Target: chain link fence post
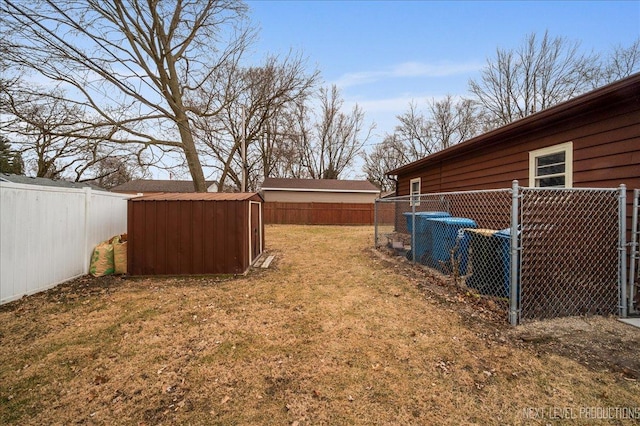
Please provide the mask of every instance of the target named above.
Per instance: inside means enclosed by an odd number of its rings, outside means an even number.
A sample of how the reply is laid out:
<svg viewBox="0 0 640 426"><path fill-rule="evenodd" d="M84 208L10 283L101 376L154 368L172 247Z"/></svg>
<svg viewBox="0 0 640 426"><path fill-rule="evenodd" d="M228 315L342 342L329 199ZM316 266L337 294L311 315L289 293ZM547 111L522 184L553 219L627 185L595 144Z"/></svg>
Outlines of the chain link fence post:
<svg viewBox="0 0 640 426"><path fill-rule="evenodd" d="M378 249L378 211L379 199L375 199L377 200L374 200L374 249Z"/></svg>
<svg viewBox="0 0 640 426"><path fill-rule="evenodd" d="M415 265L416 261L416 250L417 246L416 241L416 196L412 195L410 199L412 210L412 215L411 219L412 223L411 238L411 245L412 261Z"/></svg>
<svg viewBox="0 0 640 426"><path fill-rule="evenodd" d="M620 308L620 317L627 318L627 284L626 275L627 271L626 260L627 253L626 244L626 184L621 184L619 188L619 266L619 274Z"/></svg>
<svg viewBox="0 0 640 426"><path fill-rule="evenodd" d="M640 189L634 189L633 197L632 226L630 260L629 274L628 279L629 283L628 306L628 314L637 314L637 307L634 308L634 300L636 292L635 282L639 275L636 271L639 266L635 263L640 259L639 252L639 248L638 233L639 235L638 223L639 219L638 214L640 208L639 204L640 194Z"/></svg>
<svg viewBox="0 0 640 426"><path fill-rule="evenodd" d="M519 323L519 309L518 305L519 295L518 277L519 265L518 247L519 197L519 185L517 180L512 181L512 195L511 220L510 233L511 231L510 248L510 297L509 320L513 327Z"/></svg>

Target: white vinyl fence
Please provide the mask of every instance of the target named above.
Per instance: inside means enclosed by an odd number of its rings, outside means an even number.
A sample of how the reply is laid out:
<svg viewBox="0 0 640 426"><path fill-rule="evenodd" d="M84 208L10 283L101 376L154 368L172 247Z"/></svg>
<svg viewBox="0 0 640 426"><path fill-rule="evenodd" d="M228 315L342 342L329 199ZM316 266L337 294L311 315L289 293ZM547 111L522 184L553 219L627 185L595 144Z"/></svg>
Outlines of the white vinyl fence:
<svg viewBox="0 0 640 426"><path fill-rule="evenodd" d="M0 182L0 304L50 288L60 283L88 273L91 253L98 243L127 230L127 200L131 196L87 189L50 187Z"/></svg>

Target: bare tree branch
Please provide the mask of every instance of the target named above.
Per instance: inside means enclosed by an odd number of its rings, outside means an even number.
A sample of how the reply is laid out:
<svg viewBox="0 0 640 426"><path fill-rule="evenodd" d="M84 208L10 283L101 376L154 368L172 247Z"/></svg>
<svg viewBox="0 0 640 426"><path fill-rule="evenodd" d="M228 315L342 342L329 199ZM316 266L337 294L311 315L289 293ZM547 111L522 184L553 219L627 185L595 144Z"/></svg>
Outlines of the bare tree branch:
<svg viewBox="0 0 640 426"><path fill-rule="evenodd" d="M470 80L470 90L484 110L488 113L492 121L490 127L501 126L576 96L590 89L592 83L598 72L598 55L580 53L580 43L572 43L561 37L552 38L546 31L540 40L535 34L529 35L521 46L513 50L498 49L494 59L489 60L479 80Z"/></svg>
<svg viewBox="0 0 640 426"><path fill-rule="evenodd" d="M334 85L330 88L322 87L319 93L320 109L319 116L310 131L306 124L301 121L299 131L305 134L300 149L303 154L304 164L312 178L321 179L338 179L343 172L351 166L353 162L361 152L363 147L370 138L375 125L365 126L365 118L364 111L356 104L349 114L342 112L343 101L337 87ZM301 114L301 120L306 119Z"/></svg>
<svg viewBox="0 0 640 426"><path fill-rule="evenodd" d="M247 139L247 161L250 189L257 189L262 178L267 176L272 166L281 160L273 156L278 152L274 148L274 144L282 140L283 133L278 128L283 116L296 104L304 101L316 83L319 72L306 73L305 60L299 55L290 54L283 58L272 56L268 57L263 65L236 70L230 68L234 78L218 75L218 93L223 93L228 102L220 107L221 113L212 117L203 117L197 123L200 140L204 141L210 154L215 158L220 175L219 180L219 189L227 188L229 179L236 188L240 187L242 172L241 150L243 135ZM204 92L200 98L201 104L210 102Z"/></svg>
<svg viewBox="0 0 640 426"><path fill-rule="evenodd" d="M237 61L254 34L243 25L246 9L244 3L233 0L215 0L162 2L138 0L117 0L106 2L99 0L41 0L30 3L7 0L0 6L1 24L8 29L12 39L6 61L14 67L28 69L66 87L70 97L85 109L85 114L92 117L92 121L76 128L70 136L90 139L93 133L105 134L104 129L112 142L142 144L148 146L167 146L181 150L198 191L206 191L204 176L193 133L193 122L197 117L218 113L189 103L190 95L206 85L228 61Z"/></svg>

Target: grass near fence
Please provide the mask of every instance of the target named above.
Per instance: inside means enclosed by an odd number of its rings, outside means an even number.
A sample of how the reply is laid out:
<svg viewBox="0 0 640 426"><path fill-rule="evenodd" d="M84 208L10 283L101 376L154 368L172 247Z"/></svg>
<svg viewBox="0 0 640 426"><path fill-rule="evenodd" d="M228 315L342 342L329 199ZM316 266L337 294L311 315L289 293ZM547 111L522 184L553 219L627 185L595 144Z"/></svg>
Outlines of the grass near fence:
<svg viewBox="0 0 640 426"><path fill-rule="evenodd" d="M267 248L276 258L271 269L236 278L81 279L43 293L0 307L0 424L300 424L546 424L552 415L582 415L584 407L640 407L640 387L634 376L598 366L594 369L525 341L505 325L493 323L462 308L461 295L424 276L407 274L405 263L393 262L373 252L373 227L333 227L267 226L266 233ZM425 292L426 285L440 286L441 292ZM558 406L572 411L551 411Z"/></svg>

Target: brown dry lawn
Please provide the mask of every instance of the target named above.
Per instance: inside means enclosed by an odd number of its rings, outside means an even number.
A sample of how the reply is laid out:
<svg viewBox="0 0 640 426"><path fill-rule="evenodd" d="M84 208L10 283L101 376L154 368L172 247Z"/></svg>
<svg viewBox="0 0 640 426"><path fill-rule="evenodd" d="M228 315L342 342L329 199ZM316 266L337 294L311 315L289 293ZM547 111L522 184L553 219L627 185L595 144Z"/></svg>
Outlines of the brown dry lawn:
<svg viewBox="0 0 640 426"><path fill-rule="evenodd" d="M419 424L581 424L589 407L630 407L640 414L640 382L600 366L590 368L567 357L517 341L509 327L459 309L451 297L425 292L421 279L401 273L403 268L371 253L372 227L267 226L268 251L277 257L269 271L256 271L242 278L198 278L92 279L87 277L0 307L0 424L117 424L268 425ZM607 422L622 425L630 421L617 419ZM631 334L631 341L640 342L638 334Z"/></svg>

